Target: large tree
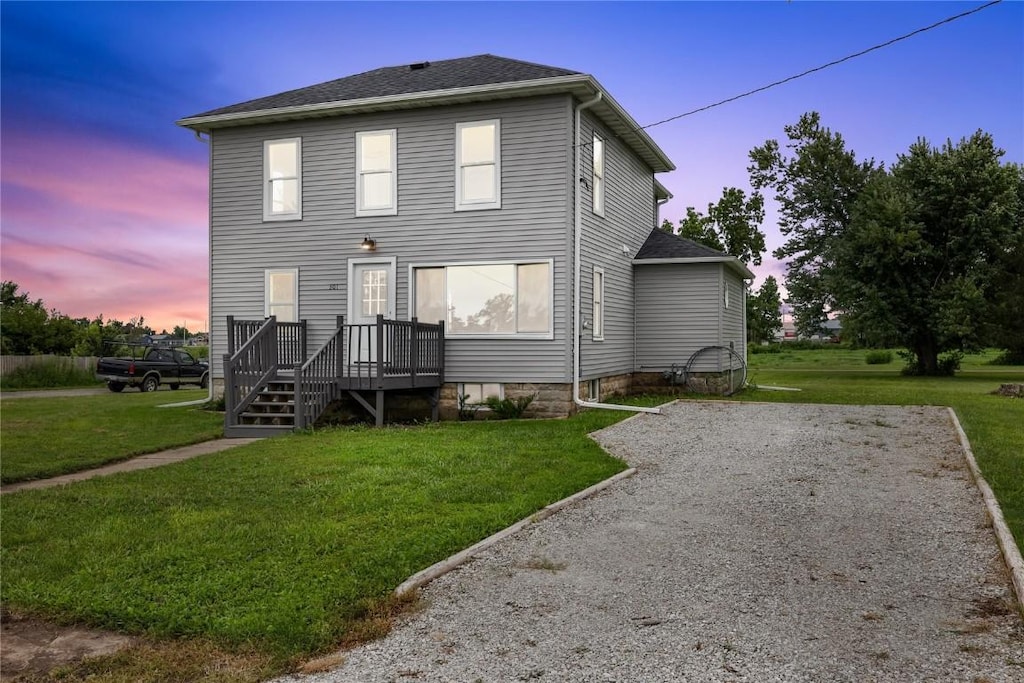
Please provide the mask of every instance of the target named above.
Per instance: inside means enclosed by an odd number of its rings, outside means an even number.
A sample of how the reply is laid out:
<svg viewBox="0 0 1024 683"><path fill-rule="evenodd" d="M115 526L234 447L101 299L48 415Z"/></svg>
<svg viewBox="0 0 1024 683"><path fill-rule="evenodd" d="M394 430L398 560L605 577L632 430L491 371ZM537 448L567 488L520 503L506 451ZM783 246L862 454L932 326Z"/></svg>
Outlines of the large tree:
<svg viewBox="0 0 1024 683"><path fill-rule="evenodd" d="M949 141L939 149L920 138L887 172L875 171L849 203L849 217L844 228L832 236L827 250L833 266L830 272L830 294L856 328L897 338L912 354L911 371L920 374L942 374L955 368L942 366L939 356L944 352L974 350L987 340L985 335L998 293L1009 283L1000 281L1000 267L1019 239L1021 208L1019 167L998 163L1004 152L996 147L991 136L981 131L955 145Z"/></svg>
<svg viewBox="0 0 1024 683"><path fill-rule="evenodd" d="M32 301L27 292L19 292L19 285L12 281L3 281L0 285L0 353L15 355L47 353L46 325L49 315L41 299Z"/></svg>
<svg viewBox="0 0 1024 683"><path fill-rule="evenodd" d="M734 256L747 264L760 265L765 248L765 235L760 228L765 215L762 195L755 192L749 198L743 190L728 186L717 203L709 203L707 213L703 214L692 207L686 208L686 217L680 220L678 228L667 220L663 222L662 229Z"/></svg>
<svg viewBox="0 0 1024 683"><path fill-rule="evenodd" d="M773 276L767 276L756 293L752 293L747 299L747 335L749 340L756 343L772 341L778 331L782 329L781 300L776 280Z"/></svg>
<svg viewBox="0 0 1024 683"><path fill-rule="evenodd" d="M992 303L992 312L989 322L988 338L991 344L1005 350L1004 361L1024 366L1024 165L1017 164L1008 166L1017 174L1017 216L1012 222L1012 231L995 264L996 271L994 278L996 285Z"/></svg>
<svg viewBox="0 0 1024 683"><path fill-rule="evenodd" d="M749 153L751 164L748 168L752 186L757 191L772 191L779 210L778 226L786 242L772 253L775 258L786 261L786 285L789 300L794 308L794 321L800 335L809 336L819 333L828 313L837 307L829 279L835 266L834 246L849 224L852 204L876 169L874 161L858 161L853 151L848 150L841 135L821 125L819 113L810 112L801 116L796 124L783 127L787 140L784 149L777 140L769 140Z"/></svg>

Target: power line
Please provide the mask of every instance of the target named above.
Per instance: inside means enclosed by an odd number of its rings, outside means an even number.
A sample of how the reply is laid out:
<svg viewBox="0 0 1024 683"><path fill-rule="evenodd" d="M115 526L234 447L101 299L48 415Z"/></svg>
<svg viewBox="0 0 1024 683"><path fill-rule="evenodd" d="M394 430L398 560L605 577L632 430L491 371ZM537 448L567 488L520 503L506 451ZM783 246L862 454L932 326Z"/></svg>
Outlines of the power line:
<svg viewBox="0 0 1024 683"><path fill-rule="evenodd" d="M855 53L769 84L687 112L674 116L641 127L637 130L644 130L670 122L726 104L778 86L831 67L889 46L917 35L979 12L1000 3L1004 0L993 0L985 4L892 39Z"/></svg>

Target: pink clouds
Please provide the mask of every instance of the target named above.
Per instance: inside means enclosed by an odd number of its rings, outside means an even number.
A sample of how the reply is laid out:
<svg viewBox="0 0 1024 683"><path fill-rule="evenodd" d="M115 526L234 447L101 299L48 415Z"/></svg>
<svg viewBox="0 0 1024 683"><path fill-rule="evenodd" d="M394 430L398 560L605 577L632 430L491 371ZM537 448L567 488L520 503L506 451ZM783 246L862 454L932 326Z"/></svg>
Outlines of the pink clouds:
<svg viewBox="0 0 1024 683"><path fill-rule="evenodd" d="M73 317L93 317L97 315L125 320L141 314L157 330L186 322L193 329L205 328L208 307L207 174L204 149L197 145L201 161L191 163L101 137L77 138L61 133L5 129L2 173L3 189L2 276L47 305Z"/></svg>

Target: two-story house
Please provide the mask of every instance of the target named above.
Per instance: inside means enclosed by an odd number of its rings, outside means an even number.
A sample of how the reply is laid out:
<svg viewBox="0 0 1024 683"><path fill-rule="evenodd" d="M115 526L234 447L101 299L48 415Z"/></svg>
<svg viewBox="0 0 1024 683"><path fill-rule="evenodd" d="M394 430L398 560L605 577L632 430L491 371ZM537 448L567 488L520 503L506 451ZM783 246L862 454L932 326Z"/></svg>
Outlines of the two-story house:
<svg viewBox="0 0 1024 683"><path fill-rule="evenodd" d="M752 276L738 260L656 230L658 206L670 196L654 175L675 168L662 150L590 74L489 55L383 68L198 114L178 121L210 146L211 357L215 385L226 389L229 434L257 433L261 427L303 426L328 401L347 391L382 421L387 390L425 390L443 410L454 410L458 397L535 395L534 413L563 415L610 392L627 392L639 372L654 377L704 345L744 346L744 280ZM258 408L275 401L287 407Z"/></svg>

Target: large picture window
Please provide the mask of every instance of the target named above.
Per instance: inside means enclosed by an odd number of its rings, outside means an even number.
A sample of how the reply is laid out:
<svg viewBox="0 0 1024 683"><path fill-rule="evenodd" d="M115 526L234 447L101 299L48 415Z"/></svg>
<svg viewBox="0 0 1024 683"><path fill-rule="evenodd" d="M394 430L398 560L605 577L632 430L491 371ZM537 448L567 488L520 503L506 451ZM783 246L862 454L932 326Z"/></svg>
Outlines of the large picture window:
<svg viewBox="0 0 1024 683"><path fill-rule="evenodd" d="M467 210L501 208L500 131L500 121L496 120L461 123L456 124L456 195L455 206L456 210Z"/></svg>
<svg viewBox="0 0 1024 683"><path fill-rule="evenodd" d="M423 322L446 321L446 333L455 336L550 336L552 329L552 287L550 262L533 263L491 263L415 268L414 310L417 318Z"/></svg>
<svg viewBox="0 0 1024 683"><path fill-rule="evenodd" d="M301 219L301 138L291 138L290 139L270 140L264 142L264 220L294 220Z"/></svg>
<svg viewBox="0 0 1024 683"><path fill-rule="evenodd" d="M357 151L357 203L356 216L393 215L397 213L397 194L396 171L397 162L396 129L356 133Z"/></svg>

